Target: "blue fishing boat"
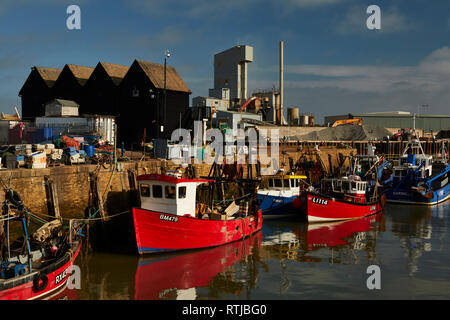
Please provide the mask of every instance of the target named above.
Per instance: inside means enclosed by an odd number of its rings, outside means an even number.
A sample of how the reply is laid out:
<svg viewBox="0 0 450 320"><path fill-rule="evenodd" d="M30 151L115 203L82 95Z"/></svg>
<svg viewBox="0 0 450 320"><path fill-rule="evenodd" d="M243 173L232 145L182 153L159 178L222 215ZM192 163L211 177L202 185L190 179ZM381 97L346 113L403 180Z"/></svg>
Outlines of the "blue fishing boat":
<svg viewBox="0 0 450 320"><path fill-rule="evenodd" d="M279 218L290 216L298 214L298 207L296 211L296 200L300 194L301 180L307 178L306 176L296 175L274 175L272 176L267 176L267 188L258 190L258 202L264 219Z"/></svg>
<svg viewBox="0 0 450 320"><path fill-rule="evenodd" d="M450 171L450 166L447 159L446 151L442 149L442 158L433 160L433 156L425 154L414 129L402 156L398 159L398 164L393 167L393 172L390 178L384 182L384 187L388 202L394 203L413 204L432 206L450 199L450 185L449 181Z"/></svg>

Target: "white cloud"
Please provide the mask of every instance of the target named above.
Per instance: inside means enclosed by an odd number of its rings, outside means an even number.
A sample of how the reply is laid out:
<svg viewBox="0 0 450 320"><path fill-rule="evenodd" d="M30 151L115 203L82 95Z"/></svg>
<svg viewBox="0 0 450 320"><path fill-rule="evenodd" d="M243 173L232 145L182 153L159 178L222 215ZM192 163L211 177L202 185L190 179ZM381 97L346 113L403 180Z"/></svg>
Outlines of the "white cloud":
<svg viewBox="0 0 450 320"><path fill-rule="evenodd" d="M287 107L300 106L303 112L312 112L318 117L327 115L357 112L389 111L399 109L414 112L419 104L430 104L429 113L448 114L450 97L450 48L446 46L433 51L415 65L409 66L363 65L285 65L285 103ZM269 88L274 85L278 87L278 78L269 79L277 75L278 65L270 68L262 69L256 69L256 75L249 78L249 87L254 88Z"/></svg>
<svg viewBox="0 0 450 320"><path fill-rule="evenodd" d="M295 7L305 8L320 7L318 6L333 5L342 3L346 0L289 0L286 2Z"/></svg>
<svg viewBox="0 0 450 320"><path fill-rule="evenodd" d="M222 1L200 0L187 0L183 1L175 0L153 0L149 1L131 0L129 2L133 8L150 15L169 15L173 16L179 14L193 18L200 18L207 19L216 18L233 11L242 12L245 10L250 10L257 6L272 6L280 10L285 13L298 9L310 9L330 5L334 5L342 3L348 0L258 0L232 0Z"/></svg>
<svg viewBox="0 0 450 320"><path fill-rule="evenodd" d="M13 9L27 6L36 5L38 1L32 0L0 0L0 15L5 13ZM48 5L53 6L59 6L66 7L69 5L73 4L74 0L40 0L39 3L40 6ZM76 3L78 5L84 4L89 0L77 0Z"/></svg>
<svg viewBox="0 0 450 320"><path fill-rule="evenodd" d="M285 66L285 73L300 76L312 77L315 80L295 80L285 81L286 86L300 88L319 88L330 87L343 89L358 92L375 92L379 93L388 92L394 92L400 90L424 90L430 92L436 92L450 89L450 50L447 46L434 51L427 56L415 66L388 66L366 65L289 65ZM272 70L277 69L274 66Z"/></svg>

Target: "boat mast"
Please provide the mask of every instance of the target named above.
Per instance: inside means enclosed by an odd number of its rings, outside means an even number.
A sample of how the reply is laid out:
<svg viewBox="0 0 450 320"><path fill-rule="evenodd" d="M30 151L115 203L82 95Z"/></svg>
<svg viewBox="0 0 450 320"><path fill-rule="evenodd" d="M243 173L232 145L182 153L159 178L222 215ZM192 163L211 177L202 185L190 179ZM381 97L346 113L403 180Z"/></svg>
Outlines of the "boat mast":
<svg viewBox="0 0 450 320"><path fill-rule="evenodd" d="M420 152L418 153L424 156L425 156L425 153L422 147L418 136L416 130L416 114L413 114L413 127L412 132L408 140L409 140L403 152L403 155L406 155L408 149L411 149L414 154L414 149L418 149Z"/></svg>

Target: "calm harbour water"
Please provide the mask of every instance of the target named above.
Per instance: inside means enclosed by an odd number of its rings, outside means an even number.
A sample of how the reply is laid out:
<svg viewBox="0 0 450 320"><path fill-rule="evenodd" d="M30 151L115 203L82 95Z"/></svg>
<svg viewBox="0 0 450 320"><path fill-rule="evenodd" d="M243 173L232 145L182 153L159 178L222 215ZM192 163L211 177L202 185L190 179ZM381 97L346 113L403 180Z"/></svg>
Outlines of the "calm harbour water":
<svg viewBox="0 0 450 320"><path fill-rule="evenodd" d="M89 253L78 257L76 263L81 269L81 289L66 290L57 298L98 300L111 299L198 299L202 300L265 299L277 300L320 299L450 299L450 219L450 201L432 208L395 205L387 205L382 215L337 224L311 225L295 220L265 220L262 231L247 239L216 248L140 258L132 254ZM365 284L369 275L366 268L371 265L378 265L381 270L381 290L369 290Z"/></svg>

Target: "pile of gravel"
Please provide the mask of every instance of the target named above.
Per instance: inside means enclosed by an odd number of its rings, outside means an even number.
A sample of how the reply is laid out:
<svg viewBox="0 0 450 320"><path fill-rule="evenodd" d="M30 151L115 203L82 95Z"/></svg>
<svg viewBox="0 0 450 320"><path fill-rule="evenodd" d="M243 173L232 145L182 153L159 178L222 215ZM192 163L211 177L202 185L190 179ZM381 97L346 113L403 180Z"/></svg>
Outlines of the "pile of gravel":
<svg viewBox="0 0 450 320"><path fill-rule="evenodd" d="M304 135L298 137L299 140L314 141L356 141L377 140L381 140L387 136L392 135L389 131L382 127L366 125L359 126L359 125L348 124L335 127L330 127L319 131L315 131L308 134Z"/></svg>

